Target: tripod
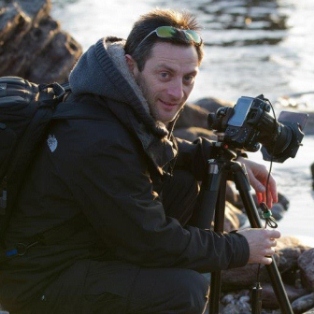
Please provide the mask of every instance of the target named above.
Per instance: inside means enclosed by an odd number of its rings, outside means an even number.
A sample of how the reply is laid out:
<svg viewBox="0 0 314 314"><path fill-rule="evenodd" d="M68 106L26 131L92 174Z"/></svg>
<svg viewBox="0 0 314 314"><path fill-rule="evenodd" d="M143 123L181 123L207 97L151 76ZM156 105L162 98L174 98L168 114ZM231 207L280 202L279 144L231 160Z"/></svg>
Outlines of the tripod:
<svg viewBox="0 0 314 314"><path fill-rule="evenodd" d="M253 228L263 228L252 196L249 192L250 188L246 173L240 164L233 160L237 156L234 152L225 147L221 141L213 144L216 150L216 158L208 160L208 175L203 183L200 191L202 199L201 207L197 221L197 227L204 229L209 229L214 218L214 231L219 232L223 231L224 222L225 206L226 184L228 179L232 178L240 195L250 223ZM282 312L286 314L294 314L282 282L281 277L274 259L273 260L271 264L266 266L269 275L277 298L280 304ZM214 271L211 276L211 281L209 314L219 314L219 298L221 286L221 271ZM254 313L260 313L253 309Z"/></svg>

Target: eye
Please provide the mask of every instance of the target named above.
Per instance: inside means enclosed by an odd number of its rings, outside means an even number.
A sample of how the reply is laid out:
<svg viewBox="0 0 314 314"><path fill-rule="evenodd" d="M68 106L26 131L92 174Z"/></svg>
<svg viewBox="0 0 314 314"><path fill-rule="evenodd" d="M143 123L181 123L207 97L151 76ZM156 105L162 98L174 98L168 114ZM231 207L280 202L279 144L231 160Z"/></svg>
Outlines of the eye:
<svg viewBox="0 0 314 314"><path fill-rule="evenodd" d="M159 75L162 80L168 80L170 77L170 73L165 71L164 72L160 72Z"/></svg>
<svg viewBox="0 0 314 314"><path fill-rule="evenodd" d="M185 75L183 78L183 80L184 84L189 85L193 84L195 80L195 75Z"/></svg>

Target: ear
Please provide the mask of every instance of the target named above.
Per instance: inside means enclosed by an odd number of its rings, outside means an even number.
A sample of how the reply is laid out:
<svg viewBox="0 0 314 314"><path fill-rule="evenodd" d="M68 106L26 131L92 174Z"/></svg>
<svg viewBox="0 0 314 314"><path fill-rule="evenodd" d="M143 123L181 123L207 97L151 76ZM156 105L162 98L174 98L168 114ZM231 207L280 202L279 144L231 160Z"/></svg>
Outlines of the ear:
<svg viewBox="0 0 314 314"><path fill-rule="evenodd" d="M132 57L131 55L127 54L126 53L125 57L127 64L129 68L130 72L134 74L134 70L135 71L137 66L135 61Z"/></svg>

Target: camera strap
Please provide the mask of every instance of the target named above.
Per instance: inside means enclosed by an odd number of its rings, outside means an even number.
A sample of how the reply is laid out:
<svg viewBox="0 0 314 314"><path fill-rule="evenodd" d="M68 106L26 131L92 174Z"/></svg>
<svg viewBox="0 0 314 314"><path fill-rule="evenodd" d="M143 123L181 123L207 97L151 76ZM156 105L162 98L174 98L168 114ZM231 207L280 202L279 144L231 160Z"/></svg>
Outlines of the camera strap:
<svg viewBox="0 0 314 314"><path fill-rule="evenodd" d="M261 264L258 264L257 277L257 279L255 285L252 289L252 314L261 314L262 312L262 287L260 281L260 272ZM265 220L265 228L268 226L272 228L276 228L279 226L278 225L272 215L272 213L265 203L263 203L263 202L259 204L262 211L262 216Z"/></svg>

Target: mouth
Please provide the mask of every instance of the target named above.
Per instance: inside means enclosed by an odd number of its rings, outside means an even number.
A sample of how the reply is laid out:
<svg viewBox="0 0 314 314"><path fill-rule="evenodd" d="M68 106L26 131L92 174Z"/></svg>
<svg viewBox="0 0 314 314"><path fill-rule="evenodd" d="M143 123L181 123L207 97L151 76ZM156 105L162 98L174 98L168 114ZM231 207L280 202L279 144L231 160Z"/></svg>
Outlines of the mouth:
<svg viewBox="0 0 314 314"><path fill-rule="evenodd" d="M165 107L170 109L171 108L177 107L179 105L177 103L173 103L165 102L161 100L160 99L161 104Z"/></svg>

